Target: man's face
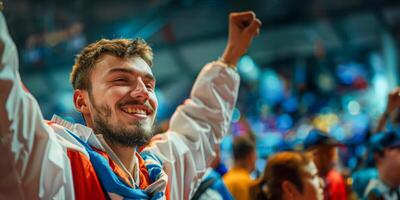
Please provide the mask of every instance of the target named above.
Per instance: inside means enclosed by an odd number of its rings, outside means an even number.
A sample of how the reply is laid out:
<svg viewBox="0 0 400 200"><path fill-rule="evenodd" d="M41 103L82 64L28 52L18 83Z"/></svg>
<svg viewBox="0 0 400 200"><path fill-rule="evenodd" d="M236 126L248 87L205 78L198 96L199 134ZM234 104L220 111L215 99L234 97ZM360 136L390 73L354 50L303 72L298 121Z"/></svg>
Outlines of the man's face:
<svg viewBox="0 0 400 200"><path fill-rule="evenodd" d="M400 185L400 170L399 172L400 164L400 148L386 148L384 152L384 156L381 161L381 164L384 165L384 169L387 173L388 171L389 176L388 176L391 180L390 182L395 185Z"/></svg>
<svg viewBox="0 0 400 200"><path fill-rule="evenodd" d="M302 200L322 200L323 198L323 190L324 184L323 186L323 181L318 175L318 171L314 163L310 162L307 166L304 167L304 170L301 176L303 187L303 192L297 191L296 191L293 199Z"/></svg>
<svg viewBox="0 0 400 200"><path fill-rule="evenodd" d="M334 166L337 161L338 157L337 153L337 149L335 146L325 145L321 145L312 151L314 161L319 171L321 176L325 176Z"/></svg>
<svg viewBox="0 0 400 200"><path fill-rule="evenodd" d="M152 135L151 134L157 108L157 101L154 90L155 84L155 80L151 70L144 60L137 58L124 59L109 55L103 55L90 74L91 88L89 91L89 108L90 112L89 117L90 123L87 124L97 133L103 134L109 141L128 146L140 146L148 142Z"/></svg>

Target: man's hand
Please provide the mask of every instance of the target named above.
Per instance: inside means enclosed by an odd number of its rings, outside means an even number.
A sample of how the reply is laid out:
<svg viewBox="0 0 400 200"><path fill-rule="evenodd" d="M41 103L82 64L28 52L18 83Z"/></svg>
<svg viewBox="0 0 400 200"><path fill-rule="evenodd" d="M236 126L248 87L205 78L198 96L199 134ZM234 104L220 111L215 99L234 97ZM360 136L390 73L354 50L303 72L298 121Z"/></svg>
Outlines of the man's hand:
<svg viewBox="0 0 400 200"><path fill-rule="evenodd" d="M231 13L229 17L229 33L228 42L222 57L223 60L229 64L236 66L237 63L240 57L247 52L252 40L255 36L259 34L259 30L261 25L261 20L257 19L255 13L251 11L246 11L248 12Z"/></svg>
<svg viewBox="0 0 400 200"><path fill-rule="evenodd" d="M395 109L400 107L400 88L397 88L393 90L388 94L387 108L386 109L387 114L392 114Z"/></svg>

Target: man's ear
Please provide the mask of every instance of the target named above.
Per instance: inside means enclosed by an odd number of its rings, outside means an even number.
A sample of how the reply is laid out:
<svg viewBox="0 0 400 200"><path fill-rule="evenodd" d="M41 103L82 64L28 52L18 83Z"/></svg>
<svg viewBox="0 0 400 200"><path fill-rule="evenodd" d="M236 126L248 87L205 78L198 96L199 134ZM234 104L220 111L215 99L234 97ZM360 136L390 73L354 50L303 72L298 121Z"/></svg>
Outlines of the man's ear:
<svg viewBox="0 0 400 200"><path fill-rule="evenodd" d="M73 99L74 101L74 105L75 107L81 114L86 115L90 113L88 105L88 96L87 92L79 89L78 89L74 91Z"/></svg>
<svg viewBox="0 0 400 200"><path fill-rule="evenodd" d="M282 190L284 194L285 195L289 197L289 199L292 199L295 195L296 197L297 191L298 193L297 188L292 182L288 181L283 181L281 185L282 189Z"/></svg>

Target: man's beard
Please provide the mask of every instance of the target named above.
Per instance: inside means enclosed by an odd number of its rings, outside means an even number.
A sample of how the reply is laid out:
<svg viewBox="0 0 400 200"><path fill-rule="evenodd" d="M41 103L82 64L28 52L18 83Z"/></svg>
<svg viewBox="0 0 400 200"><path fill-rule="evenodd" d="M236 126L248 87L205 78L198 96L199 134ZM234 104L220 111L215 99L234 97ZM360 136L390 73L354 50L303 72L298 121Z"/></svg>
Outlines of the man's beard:
<svg viewBox="0 0 400 200"><path fill-rule="evenodd" d="M103 135L107 141L129 147L139 147L148 144L148 143L152 137L152 127L149 131L145 129L140 121L137 121L129 127L125 127L121 124L122 125L115 125L111 124L111 116L112 112L110 107L106 105L97 106L91 98L91 102L95 111L96 111L93 115L93 128L95 133Z"/></svg>

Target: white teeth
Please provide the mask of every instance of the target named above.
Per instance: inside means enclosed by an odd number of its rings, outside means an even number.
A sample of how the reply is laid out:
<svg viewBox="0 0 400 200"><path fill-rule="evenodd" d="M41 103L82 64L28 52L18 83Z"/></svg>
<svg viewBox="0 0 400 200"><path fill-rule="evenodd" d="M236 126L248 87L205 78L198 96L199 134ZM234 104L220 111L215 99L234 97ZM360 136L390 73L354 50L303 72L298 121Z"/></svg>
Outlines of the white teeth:
<svg viewBox="0 0 400 200"><path fill-rule="evenodd" d="M146 111L141 109L129 108L125 108L127 109L123 109L124 111L130 114L146 114Z"/></svg>

